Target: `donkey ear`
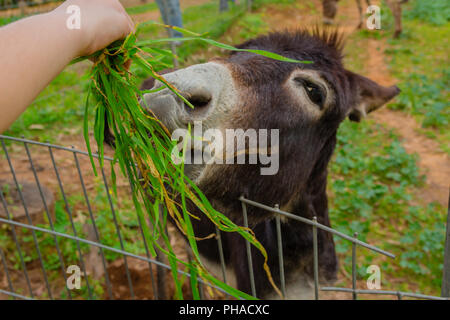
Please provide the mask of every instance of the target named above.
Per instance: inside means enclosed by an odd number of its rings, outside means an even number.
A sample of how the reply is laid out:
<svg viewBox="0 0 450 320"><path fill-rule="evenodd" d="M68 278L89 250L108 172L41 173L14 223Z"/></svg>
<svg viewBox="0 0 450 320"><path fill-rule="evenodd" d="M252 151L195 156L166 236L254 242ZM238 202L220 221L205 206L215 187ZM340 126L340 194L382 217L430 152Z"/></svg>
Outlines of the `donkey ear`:
<svg viewBox="0 0 450 320"><path fill-rule="evenodd" d="M367 116L367 114L379 108L400 93L400 89L396 86L384 87L365 77L348 71L348 76L351 86L356 94L353 104L348 115L350 120L358 122L363 118Z"/></svg>

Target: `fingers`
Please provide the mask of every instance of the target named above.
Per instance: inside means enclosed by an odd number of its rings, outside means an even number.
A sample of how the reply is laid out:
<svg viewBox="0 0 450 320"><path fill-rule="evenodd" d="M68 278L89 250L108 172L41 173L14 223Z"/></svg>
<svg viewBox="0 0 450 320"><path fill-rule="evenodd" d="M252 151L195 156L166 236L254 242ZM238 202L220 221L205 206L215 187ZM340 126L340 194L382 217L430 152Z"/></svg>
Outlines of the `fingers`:
<svg viewBox="0 0 450 320"><path fill-rule="evenodd" d="M87 56L96 52L104 48L115 41L126 38L129 34L135 31L135 26L132 19L118 0L105 0L101 1L83 0L69 0L80 6L83 11L83 30L80 43L80 55Z"/></svg>
<svg viewBox="0 0 450 320"><path fill-rule="evenodd" d="M129 15L128 14L126 15L127 19L127 29L125 31L125 36L126 36L131 33L135 31L135 27L134 23Z"/></svg>
<svg viewBox="0 0 450 320"><path fill-rule="evenodd" d="M132 32L134 32L135 28L135 26L134 22L130 16L126 11L122 4L119 2L120 9L122 12L122 14L126 17L128 25L128 29L126 31L125 36Z"/></svg>
<svg viewBox="0 0 450 320"><path fill-rule="evenodd" d="M134 32L135 29L135 25L131 17L127 14L128 22L129 22L130 32Z"/></svg>

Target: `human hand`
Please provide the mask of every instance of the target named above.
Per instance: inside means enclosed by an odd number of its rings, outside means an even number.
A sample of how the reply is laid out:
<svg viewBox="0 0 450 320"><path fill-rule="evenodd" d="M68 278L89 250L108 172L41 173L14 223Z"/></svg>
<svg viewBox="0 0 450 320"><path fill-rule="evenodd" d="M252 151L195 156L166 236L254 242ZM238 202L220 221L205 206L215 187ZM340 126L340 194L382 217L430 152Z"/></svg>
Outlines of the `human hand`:
<svg viewBox="0 0 450 320"><path fill-rule="evenodd" d="M125 38L130 33L134 31L134 23L121 4L118 0L67 0L50 14L60 15L65 16L65 20L69 18L69 14L67 12L67 8L74 5L80 7L80 16L81 24L79 30L69 30L76 35L78 54L80 56L88 56L106 47L114 41Z"/></svg>

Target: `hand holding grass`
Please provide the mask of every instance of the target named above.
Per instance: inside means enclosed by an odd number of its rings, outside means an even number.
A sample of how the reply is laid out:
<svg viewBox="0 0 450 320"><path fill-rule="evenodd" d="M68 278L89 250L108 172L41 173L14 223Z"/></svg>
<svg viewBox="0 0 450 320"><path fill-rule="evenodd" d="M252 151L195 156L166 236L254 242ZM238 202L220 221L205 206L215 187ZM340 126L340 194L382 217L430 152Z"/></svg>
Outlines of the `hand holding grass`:
<svg viewBox="0 0 450 320"><path fill-rule="evenodd" d="M76 57L91 54L105 47L116 40L122 39L133 30L133 23L118 0L69 0L51 12L27 18L0 28L1 57L0 62L0 132L4 131L26 108L47 85ZM70 16L67 12L67 8L72 5L79 6L81 15L81 29L68 29L66 22Z"/></svg>

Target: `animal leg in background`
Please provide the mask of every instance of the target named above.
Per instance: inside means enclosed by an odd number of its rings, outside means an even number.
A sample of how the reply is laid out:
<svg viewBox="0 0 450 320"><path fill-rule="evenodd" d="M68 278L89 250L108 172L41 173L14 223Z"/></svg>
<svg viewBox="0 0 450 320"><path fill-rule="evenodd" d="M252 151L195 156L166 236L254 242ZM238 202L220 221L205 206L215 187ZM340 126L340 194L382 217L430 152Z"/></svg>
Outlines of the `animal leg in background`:
<svg viewBox="0 0 450 320"><path fill-rule="evenodd" d="M357 28L359 29L362 28L364 21L365 13L364 15L363 8L361 2L361 0L356 0L356 1L358 8L360 19L360 21ZM368 6L372 5L371 4L370 0L366 0L367 7Z"/></svg>
<svg viewBox="0 0 450 320"><path fill-rule="evenodd" d="M326 24L332 24L337 13L337 2L340 0L322 0L323 12L323 23Z"/></svg>
<svg viewBox="0 0 450 320"><path fill-rule="evenodd" d="M398 38L402 32L402 4L403 4L409 1L407 0L387 0L387 3L394 17L395 29L394 34L394 38Z"/></svg>

